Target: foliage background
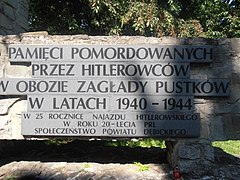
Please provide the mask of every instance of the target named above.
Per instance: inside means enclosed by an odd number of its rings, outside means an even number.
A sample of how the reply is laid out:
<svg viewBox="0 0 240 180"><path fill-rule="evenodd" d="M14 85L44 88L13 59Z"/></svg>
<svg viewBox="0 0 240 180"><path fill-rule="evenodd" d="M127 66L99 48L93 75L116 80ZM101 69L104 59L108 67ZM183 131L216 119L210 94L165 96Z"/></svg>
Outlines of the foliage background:
<svg viewBox="0 0 240 180"><path fill-rule="evenodd" d="M235 37L240 37L240 21L239 17L240 13L240 0L40 0L29 0L30 4L30 15L29 19L30 25L32 31L46 30L51 34L75 34L104 35L140 35L158 37L166 36L179 37L206 37L210 38Z"/></svg>

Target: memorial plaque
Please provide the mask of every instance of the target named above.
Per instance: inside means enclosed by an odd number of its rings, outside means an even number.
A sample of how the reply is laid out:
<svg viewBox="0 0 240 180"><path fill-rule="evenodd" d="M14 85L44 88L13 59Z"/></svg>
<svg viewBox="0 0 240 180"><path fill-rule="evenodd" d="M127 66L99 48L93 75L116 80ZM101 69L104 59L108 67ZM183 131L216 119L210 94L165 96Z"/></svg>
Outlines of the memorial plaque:
<svg viewBox="0 0 240 180"><path fill-rule="evenodd" d="M112 112L121 110L129 112L134 111L145 111L149 112L154 111L192 111L194 106L193 100L193 96L134 96L104 95L106 96L98 95L81 95L83 96L75 95L63 95L65 96L57 95L28 95L28 111L67 111L65 110L73 111L79 111L83 112L90 111L95 111L106 112L110 111Z"/></svg>
<svg viewBox="0 0 240 180"><path fill-rule="evenodd" d="M199 114L187 113L166 113L162 112L148 113L135 112L131 113L120 112L108 113L105 112L101 113L96 112L92 113L72 112L66 112L57 113L49 112L26 112L22 113L22 121L23 125L22 131L23 135L28 136L76 136L99 137L99 136L108 137L167 137L171 138L176 137L198 137L200 125Z"/></svg>
<svg viewBox="0 0 240 180"><path fill-rule="evenodd" d="M173 138L185 138L198 137L200 133L200 115L194 112L194 97L201 96L229 96L230 90L230 81L226 79L190 79L190 63L210 63L214 60L213 46L205 45L109 45L35 45L13 44L8 47L9 61L13 62L31 62L31 78L0 78L0 94L5 95L27 95L28 112L22 112L22 135L27 136L49 136L100 137L150 137Z"/></svg>
<svg viewBox="0 0 240 180"><path fill-rule="evenodd" d="M190 78L190 63L176 63L170 62L172 63L152 62L140 62L138 63L129 61L123 62L115 62L111 61L103 62L67 62L41 61L32 63L32 77L36 78L43 77L51 77L51 78L55 77L78 78L88 78L92 77L97 78L110 77L115 78L119 77L124 78L138 79L161 78Z"/></svg>
<svg viewBox="0 0 240 180"><path fill-rule="evenodd" d="M8 50L9 60L13 62L18 62L37 61L42 60L49 61L47 60L62 61L127 61L125 62L134 61L141 61L146 62L155 61L160 62L158 61L168 62L172 61L177 62L198 62L202 63L207 62L213 62L213 46L205 45L192 46L192 45L151 45L85 45L25 45L21 44L17 45L9 45Z"/></svg>
<svg viewBox="0 0 240 180"><path fill-rule="evenodd" d="M192 81L193 85L193 92L194 96L221 96L221 97L225 96L229 96L230 94L230 80L228 79L212 79L202 80L196 79Z"/></svg>
<svg viewBox="0 0 240 180"><path fill-rule="evenodd" d="M125 95L161 95L170 95L177 96L175 95L193 96L229 96L230 92L230 81L227 79L210 79L206 80L196 79L152 79L141 79L114 78L108 77L103 79L95 78L63 79L60 80L56 78L32 79L34 78L4 78L0 79L0 93L3 95L16 95L39 94L66 94L85 95L94 94L98 95L102 94L103 96L108 95L118 94Z"/></svg>

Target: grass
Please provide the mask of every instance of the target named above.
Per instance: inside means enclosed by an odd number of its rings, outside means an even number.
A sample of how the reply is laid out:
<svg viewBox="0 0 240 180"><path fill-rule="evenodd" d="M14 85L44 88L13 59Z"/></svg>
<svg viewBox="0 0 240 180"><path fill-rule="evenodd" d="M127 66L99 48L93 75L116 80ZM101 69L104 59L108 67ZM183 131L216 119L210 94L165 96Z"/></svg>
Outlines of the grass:
<svg viewBox="0 0 240 180"><path fill-rule="evenodd" d="M122 146L126 146L131 148L138 147L150 148L153 147L166 148L165 143L165 141L152 138L145 138L147 139L130 140L122 140L107 142L106 145L111 146L116 146L114 147Z"/></svg>
<svg viewBox="0 0 240 180"><path fill-rule="evenodd" d="M90 168L92 166L89 164L84 164L84 170L86 168Z"/></svg>
<svg viewBox="0 0 240 180"><path fill-rule="evenodd" d="M139 162L134 162L134 166L135 164L138 168L139 173L140 172L144 171L148 171L149 170L149 166L148 165L144 165Z"/></svg>
<svg viewBox="0 0 240 180"><path fill-rule="evenodd" d="M230 140L226 141L216 141L211 144L215 147L218 147L222 149L226 152L230 154L240 156L240 140Z"/></svg>

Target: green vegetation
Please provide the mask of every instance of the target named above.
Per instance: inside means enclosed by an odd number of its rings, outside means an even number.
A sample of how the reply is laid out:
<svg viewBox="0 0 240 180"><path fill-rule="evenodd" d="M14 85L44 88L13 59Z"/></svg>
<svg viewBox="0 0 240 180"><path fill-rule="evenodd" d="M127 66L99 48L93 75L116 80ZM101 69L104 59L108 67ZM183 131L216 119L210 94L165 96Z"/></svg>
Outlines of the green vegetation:
<svg viewBox="0 0 240 180"><path fill-rule="evenodd" d="M90 164L84 164L84 170L86 168L90 168L91 167Z"/></svg>
<svg viewBox="0 0 240 180"><path fill-rule="evenodd" d="M91 35L138 35L158 37L168 36L177 37L206 37L211 38L234 37L240 37L240 0L167 0L163 1L157 0L98 0L80 0L76 1L68 0L44 0L40 1L36 0L30 0L29 20L30 26L32 31L46 30L51 34L81 34L83 33Z"/></svg>
<svg viewBox="0 0 240 180"><path fill-rule="evenodd" d="M145 138L147 139L140 139L135 141L131 140L122 140L107 142L106 143L107 146L114 146L116 147L121 146L125 146L133 148L136 147L142 147L149 148L153 147L166 148L164 141L162 140L150 138Z"/></svg>
<svg viewBox="0 0 240 180"><path fill-rule="evenodd" d="M9 178L8 176L6 180L15 180L16 178L11 176Z"/></svg>
<svg viewBox="0 0 240 180"><path fill-rule="evenodd" d="M129 148L140 147L149 148L153 147L166 148L165 143L165 141L157 139L151 138L145 138L143 139L123 140L109 141L99 141L93 143L97 143L100 144L103 146L124 147L131 147ZM59 146L64 145L70 143L74 141L74 139L65 139L51 138L47 140L46 139L45 143L50 146Z"/></svg>
<svg viewBox="0 0 240 180"><path fill-rule="evenodd" d="M222 149L226 152L230 154L239 156L240 154L240 140L230 140L226 141L216 141L211 144L215 147L218 147Z"/></svg>
<svg viewBox="0 0 240 180"><path fill-rule="evenodd" d="M139 173L140 172L144 171L148 171L149 170L149 166L148 165L144 165L139 162L134 162L134 166L135 164L138 168Z"/></svg>
<svg viewBox="0 0 240 180"><path fill-rule="evenodd" d="M58 146L62 145L67 144L73 141L73 139L68 139L62 138L64 139L53 138L49 138L45 143L48 145L53 145Z"/></svg>

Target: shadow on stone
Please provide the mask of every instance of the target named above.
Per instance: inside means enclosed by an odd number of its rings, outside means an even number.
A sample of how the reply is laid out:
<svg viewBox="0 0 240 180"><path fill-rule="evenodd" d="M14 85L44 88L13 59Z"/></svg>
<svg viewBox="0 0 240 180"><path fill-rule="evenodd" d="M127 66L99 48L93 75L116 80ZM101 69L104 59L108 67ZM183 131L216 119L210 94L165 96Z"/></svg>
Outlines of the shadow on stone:
<svg viewBox="0 0 240 180"><path fill-rule="evenodd" d="M135 162L146 163L155 163L159 164L163 163L167 164L166 149L156 148L147 148L137 147L133 148L125 147L116 147L106 146L106 143L103 141L86 141L76 140L66 144L62 144L58 145L54 144L48 145L47 146L46 141L41 141L14 141L6 146L2 148L1 158L0 165L6 164L12 161L30 161L53 162L93 162L106 164L107 163L131 163ZM0 143L2 144L6 143L6 141L1 141Z"/></svg>
<svg viewBox="0 0 240 180"><path fill-rule="evenodd" d="M226 164L236 165L240 165L240 158L237 157L232 155L225 152L221 149L220 148L214 147L215 163L220 164L224 164L228 165Z"/></svg>
<svg viewBox="0 0 240 180"><path fill-rule="evenodd" d="M32 174L33 175L28 175L16 178L18 179L16 180L49 180L49 178L45 178L37 177L36 175Z"/></svg>

